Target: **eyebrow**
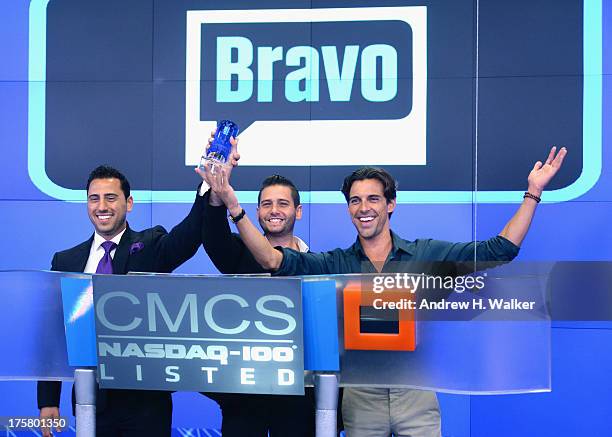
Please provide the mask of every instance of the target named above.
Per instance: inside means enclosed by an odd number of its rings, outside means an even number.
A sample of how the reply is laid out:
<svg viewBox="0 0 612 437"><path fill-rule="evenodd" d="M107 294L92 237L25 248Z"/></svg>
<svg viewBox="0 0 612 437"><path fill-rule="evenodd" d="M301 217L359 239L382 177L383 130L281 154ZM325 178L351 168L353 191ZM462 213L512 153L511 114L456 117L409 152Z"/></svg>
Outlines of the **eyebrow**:
<svg viewBox="0 0 612 437"><path fill-rule="evenodd" d="M106 197L119 197L120 195L116 193L105 193L101 195L103 196ZM92 193L87 196L89 198L99 198L100 196L100 194L96 193Z"/></svg>
<svg viewBox="0 0 612 437"><path fill-rule="evenodd" d="M293 200L289 199L282 198L278 199L262 199L260 202L260 204L268 202L266 203L269 203L275 201L275 200L279 202L285 202L289 203Z"/></svg>

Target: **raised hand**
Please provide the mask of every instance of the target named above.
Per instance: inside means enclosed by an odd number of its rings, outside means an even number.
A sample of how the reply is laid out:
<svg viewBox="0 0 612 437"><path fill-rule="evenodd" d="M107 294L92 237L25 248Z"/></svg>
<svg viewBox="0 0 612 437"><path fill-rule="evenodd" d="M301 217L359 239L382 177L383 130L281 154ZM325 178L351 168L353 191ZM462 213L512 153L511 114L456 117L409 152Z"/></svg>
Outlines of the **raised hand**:
<svg viewBox="0 0 612 437"><path fill-rule="evenodd" d="M238 162L240 158L240 156L237 150L238 143L239 139L238 138L230 137L231 150L226 165L230 166L229 170L229 174L231 174L231 168L238 166ZM206 148L207 153L210 148L216 132L216 130L212 131L207 143Z"/></svg>
<svg viewBox="0 0 612 437"><path fill-rule="evenodd" d="M560 168L567 153L567 149L563 147L557 152L557 147L553 145L547 159L544 164L540 161L536 162L528 177L528 191L536 196L540 196L544 189Z"/></svg>
<svg viewBox="0 0 612 437"><path fill-rule="evenodd" d="M226 170L225 177L229 180L232 169L237 166L240 158L237 148L239 139L231 137L230 139L231 149L226 165L215 165L214 168L207 164L208 171L197 166L195 170L202 178L207 185L211 187L211 182L208 177L220 168L225 168ZM218 196L216 192L213 189L210 196L210 205L221 206L223 203ZM212 130L206 146L206 153L207 153L215 136L216 130Z"/></svg>
<svg viewBox="0 0 612 437"><path fill-rule="evenodd" d="M231 166L215 166L214 171L211 164L207 163L202 173L205 181L211 188L211 197L213 195L223 203L232 215L237 215L240 211L239 203L233 187L229 183L229 174L231 170ZM232 213L237 210L237 214L232 214Z"/></svg>

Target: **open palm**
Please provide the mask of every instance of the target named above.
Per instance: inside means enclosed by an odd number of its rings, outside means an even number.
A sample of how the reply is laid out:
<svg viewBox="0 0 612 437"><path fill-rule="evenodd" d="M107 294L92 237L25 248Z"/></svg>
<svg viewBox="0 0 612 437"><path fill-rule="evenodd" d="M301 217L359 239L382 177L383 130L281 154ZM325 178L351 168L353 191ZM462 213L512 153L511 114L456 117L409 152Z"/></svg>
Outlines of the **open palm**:
<svg viewBox="0 0 612 437"><path fill-rule="evenodd" d="M567 153L567 149L563 146L557 153L557 147L553 146L550 151L547 159L544 164L540 161L536 162L528 177L529 191L533 194L540 195L544 189L560 168Z"/></svg>

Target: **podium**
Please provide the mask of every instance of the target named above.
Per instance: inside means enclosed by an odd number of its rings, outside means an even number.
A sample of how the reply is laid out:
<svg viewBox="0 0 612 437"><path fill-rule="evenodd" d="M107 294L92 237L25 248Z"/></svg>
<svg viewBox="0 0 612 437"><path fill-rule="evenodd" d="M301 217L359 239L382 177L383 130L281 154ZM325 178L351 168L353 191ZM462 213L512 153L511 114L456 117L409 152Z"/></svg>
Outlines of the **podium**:
<svg viewBox="0 0 612 437"><path fill-rule="evenodd" d="M95 436L95 403L96 379L102 388L301 394L304 383L315 385L317 436L335 436L338 386L355 387L365 386L421 389L464 394L499 394L550 391L550 322L546 309L545 281L537 276L486 277L487 287L477 293L457 292L426 298L442 310L398 308L398 304L419 303L422 296L408 289L371 292L373 275L341 275L287 278L260 276L135 275L89 275L39 271L0 271L2 302L0 309L0 348L13 359L0 362L0 380L74 380L77 404L77 436ZM523 309L503 308L502 303L511 303L534 302ZM485 308L468 302L483 301Z"/></svg>

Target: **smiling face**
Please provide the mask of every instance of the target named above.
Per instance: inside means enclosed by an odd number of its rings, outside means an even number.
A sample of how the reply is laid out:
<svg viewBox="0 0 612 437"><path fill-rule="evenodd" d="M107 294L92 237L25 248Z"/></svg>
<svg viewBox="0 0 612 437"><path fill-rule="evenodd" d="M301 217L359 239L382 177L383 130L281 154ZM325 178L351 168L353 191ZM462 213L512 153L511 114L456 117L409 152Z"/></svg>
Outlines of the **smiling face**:
<svg viewBox="0 0 612 437"><path fill-rule="evenodd" d="M349 213L360 237L364 239L369 239L374 238L384 232L389 232L389 214L394 210L396 202L394 200L387 201L384 195L383 183L376 179L364 179L353 182L350 191L348 203Z"/></svg>
<svg viewBox="0 0 612 437"><path fill-rule="evenodd" d="M126 226L126 214L132 210L133 204L133 200L131 196L126 199L119 180L115 178L93 179L89 185L87 203L88 215L98 234L108 240L119 234Z"/></svg>
<svg viewBox="0 0 612 437"><path fill-rule="evenodd" d="M291 188L283 185L269 185L261 191L259 206L257 210L259 224L263 230L265 235L272 235L276 237L282 236L293 233L294 225L296 219L301 219L302 211L302 206L298 205L296 209L293 199Z"/></svg>

